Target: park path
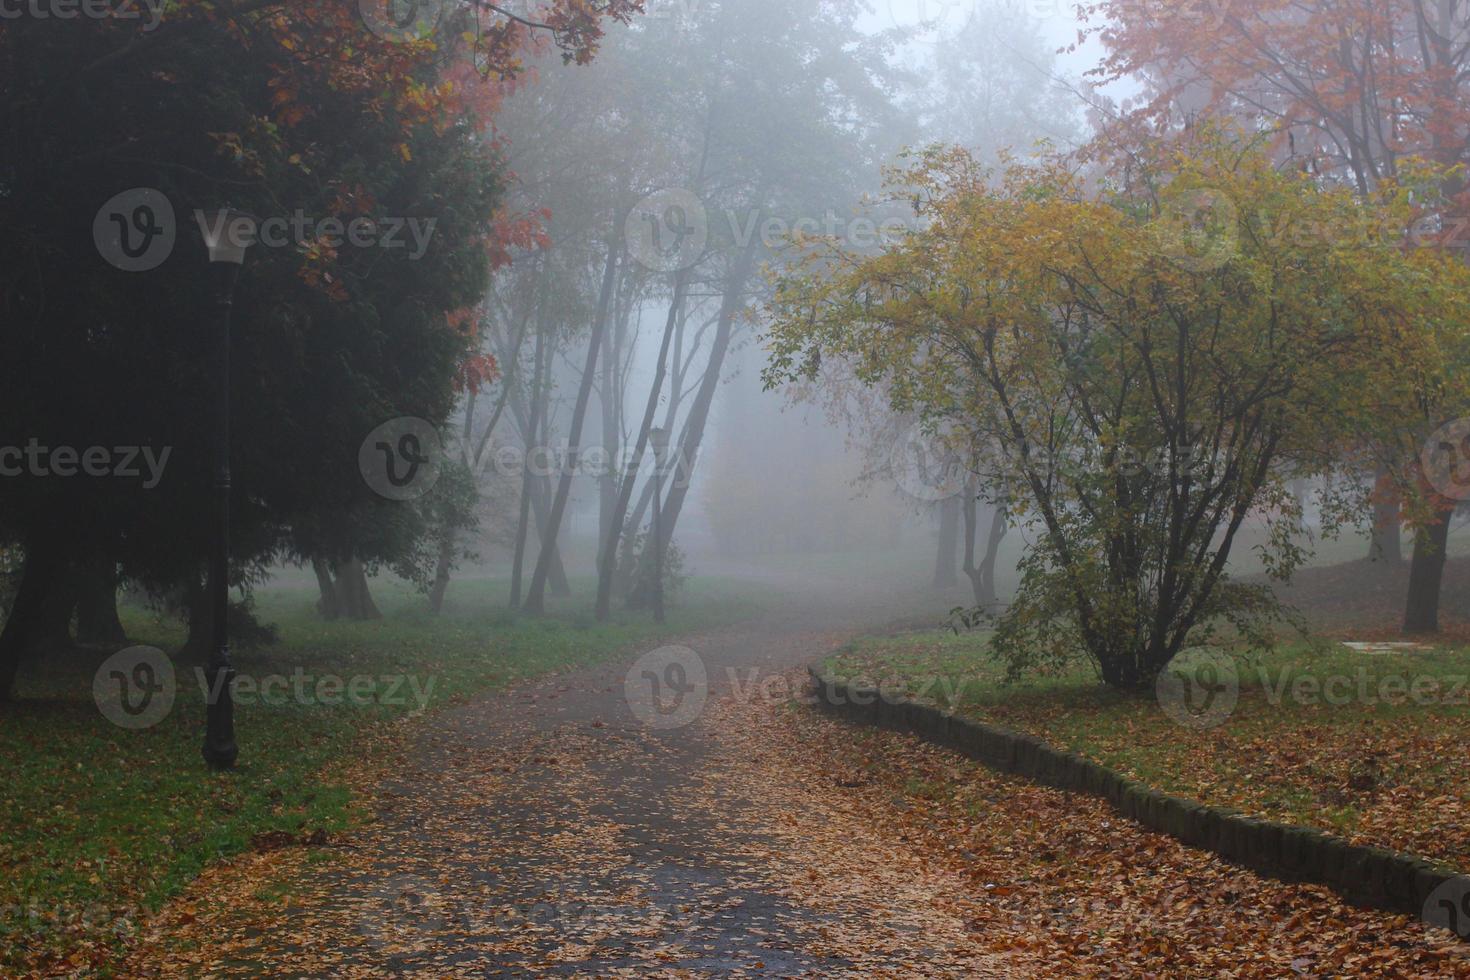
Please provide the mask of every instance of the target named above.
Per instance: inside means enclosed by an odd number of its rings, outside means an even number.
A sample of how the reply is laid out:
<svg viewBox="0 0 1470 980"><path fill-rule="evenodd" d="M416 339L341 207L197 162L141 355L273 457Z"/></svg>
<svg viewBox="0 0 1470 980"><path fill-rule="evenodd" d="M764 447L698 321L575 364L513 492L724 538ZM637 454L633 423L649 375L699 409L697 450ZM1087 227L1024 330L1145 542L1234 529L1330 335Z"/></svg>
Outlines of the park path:
<svg viewBox="0 0 1470 980"><path fill-rule="evenodd" d="M186 896L161 913L123 975L176 977L1029 977L1470 977L1465 947L1406 918L1346 907L1326 889L1269 881L1120 818L1103 802L1006 777L909 737L849 727L800 704L801 669L855 633L893 619L896 596L807 601L793 591L786 606L757 621L682 639L709 677L708 698L692 716L640 714L647 677L691 683L689 654L625 660L527 685L422 720L375 793L377 820L341 847L256 854L206 872Z"/></svg>
<svg viewBox="0 0 1470 980"><path fill-rule="evenodd" d="M626 693L630 672L636 692L649 681L626 661L566 674L474 702L429 720L402 765L379 789L377 821L334 861L295 861L288 890L214 881L217 908L204 914L196 900L182 922L164 915L156 926L174 941L142 952L129 967L133 975L262 976L1014 976L1001 959L983 950L966 924L967 880L928 862L906 843L856 819L833 779L814 781L793 764L791 745L763 739L771 714L801 709L789 699L798 666L820 657L853 631L882 617L870 596L817 608L797 601L757 622L681 639L708 674L708 699L693 721L648 713L649 700ZM653 676L679 683L659 655ZM663 691L665 708L682 704Z"/></svg>

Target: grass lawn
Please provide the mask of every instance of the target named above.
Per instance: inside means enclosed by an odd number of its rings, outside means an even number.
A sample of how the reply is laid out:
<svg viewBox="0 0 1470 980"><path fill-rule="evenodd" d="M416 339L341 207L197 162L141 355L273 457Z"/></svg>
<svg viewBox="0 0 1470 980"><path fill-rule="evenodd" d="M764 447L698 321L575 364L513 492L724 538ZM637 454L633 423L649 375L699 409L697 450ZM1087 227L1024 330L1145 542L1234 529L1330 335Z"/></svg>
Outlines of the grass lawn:
<svg viewBox="0 0 1470 980"><path fill-rule="evenodd" d="M1329 640L1300 641L1259 657L1235 656L1240 701L1219 727L1203 729L1175 722L1155 698L1125 695L1104 687L1087 665L1007 684L1004 669L988 656L986 635L932 631L864 639L829 659L825 669L839 677L887 683L976 719L1043 737L1167 792L1273 819L1319 827L1354 840L1410 852L1470 871L1470 772L1466 765L1466 734L1470 729L1470 648L1445 646L1423 654L1360 654Z"/></svg>
<svg viewBox="0 0 1470 980"><path fill-rule="evenodd" d="M506 584L498 579L455 582L445 616L432 616L423 597L392 581L374 583L383 620L367 623L324 623L314 615L315 586L284 584L258 594L259 618L280 627L280 644L236 653L241 675L361 678L358 698L332 705L316 698L314 680L305 681L306 703L298 703L293 690L243 700L236 714L241 763L232 774L212 775L200 758L205 699L193 665L177 663L176 703L163 722L141 731L123 729L104 719L92 697L92 680L106 653L81 652L40 665L22 678L19 702L0 712L0 976L67 950L74 966L106 966L142 912L156 908L211 862L275 840L342 830L358 818L348 766L384 756L397 723L420 708L416 691L427 693L427 711L518 680L638 651L664 637L750 617L764 598L749 586L714 580L691 580L662 630L645 616L618 615L612 623L598 626L587 612L596 583L572 582L577 599L553 602L547 619L521 618L505 609ZM179 626L140 608L127 608L123 617L132 641L173 651L184 639Z"/></svg>

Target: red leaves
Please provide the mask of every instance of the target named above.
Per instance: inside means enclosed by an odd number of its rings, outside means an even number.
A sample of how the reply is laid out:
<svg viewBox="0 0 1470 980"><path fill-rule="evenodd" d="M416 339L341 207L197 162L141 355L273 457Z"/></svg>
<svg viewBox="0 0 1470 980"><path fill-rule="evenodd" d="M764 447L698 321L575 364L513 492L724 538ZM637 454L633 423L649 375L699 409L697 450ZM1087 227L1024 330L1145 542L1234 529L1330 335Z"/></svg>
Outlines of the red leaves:
<svg viewBox="0 0 1470 980"><path fill-rule="evenodd" d="M457 390L477 392L483 387L494 382L500 375L497 361L492 355L480 353L467 358L461 365L455 381Z"/></svg>
<svg viewBox="0 0 1470 980"><path fill-rule="evenodd" d="M497 269L511 264L516 250L527 251L549 248L551 243L544 224L551 219L551 209L543 208L526 215L510 215L502 213L495 222L491 238L485 242L486 253L492 268Z"/></svg>
<svg viewBox="0 0 1470 980"><path fill-rule="evenodd" d="M1111 51L1105 72L1118 75L1143 73L1158 84L1150 114L1163 116L1207 99L1211 107L1291 122L1294 155L1326 167L1345 166L1344 153L1356 155L1353 164L1372 179L1393 173L1395 155L1421 154L1440 163L1454 163L1464 158L1470 105L1465 96L1470 53L1463 45L1444 44L1435 23L1415 0L1356 0L1305 4L1284 0L1106 0L1094 12L1107 26L1098 30Z"/></svg>

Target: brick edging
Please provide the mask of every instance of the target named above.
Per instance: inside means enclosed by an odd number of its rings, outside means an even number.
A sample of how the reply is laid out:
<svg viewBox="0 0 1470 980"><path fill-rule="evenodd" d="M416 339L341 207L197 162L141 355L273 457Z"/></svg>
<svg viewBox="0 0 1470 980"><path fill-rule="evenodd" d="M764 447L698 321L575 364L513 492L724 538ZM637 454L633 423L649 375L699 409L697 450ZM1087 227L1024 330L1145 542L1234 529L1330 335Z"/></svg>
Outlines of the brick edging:
<svg viewBox="0 0 1470 980"><path fill-rule="evenodd" d="M1059 789L1084 793L1104 799L1124 816L1154 830L1279 880L1316 883L1331 888L1353 904L1421 917L1432 893L1455 875L1413 855L1353 844L1315 829L1246 817L1238 812L1164 794L1075 753L1063 752L1039 739L950 714L912 700L895 700L872 688L852 688L809 668L816 690L815 703L825 711L864 724L913 735L966 756L996 770Z"/></svg>

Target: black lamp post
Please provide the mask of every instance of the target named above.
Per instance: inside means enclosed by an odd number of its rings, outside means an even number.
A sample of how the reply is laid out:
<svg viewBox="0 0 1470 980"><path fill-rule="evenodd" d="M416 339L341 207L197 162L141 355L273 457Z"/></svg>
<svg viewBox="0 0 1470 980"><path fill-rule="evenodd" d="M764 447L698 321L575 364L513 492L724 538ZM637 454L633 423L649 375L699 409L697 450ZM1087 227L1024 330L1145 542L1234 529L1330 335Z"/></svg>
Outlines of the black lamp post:
<svg viewBox="0 0 1470 980"><path fill-rule="evenodd" d="M212 616L211 652L208 667L207 720L203 756L209 766L217 770L232 769L239 754L234 732L234 709L231 686L236 674L231 662L228 627L230 530L231 454L230 368L231 322L234 292L245 255L253 237L253 227L246 216L227 209L200 221L214 279L214 326L218 342L217 385L215 409L215 461L214 496L216 524L210 559L209 581Z"/></svg>
<svg viewBox="0 0 1470 980"><path fill-rule="evenodd" d="M653 595L653 613L655 622L662 625L665 621L663 563L664 553L662 521L663 480L669 443L669 435L666 429L659 427L650 430L649 436L655 458L655 493L653 505L654 572Z"/></svg>

